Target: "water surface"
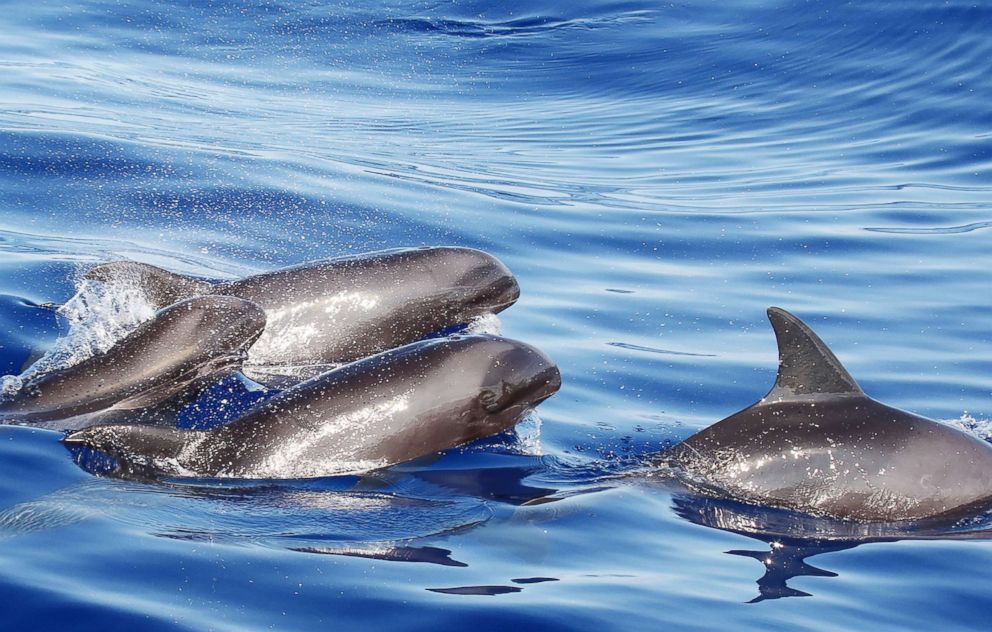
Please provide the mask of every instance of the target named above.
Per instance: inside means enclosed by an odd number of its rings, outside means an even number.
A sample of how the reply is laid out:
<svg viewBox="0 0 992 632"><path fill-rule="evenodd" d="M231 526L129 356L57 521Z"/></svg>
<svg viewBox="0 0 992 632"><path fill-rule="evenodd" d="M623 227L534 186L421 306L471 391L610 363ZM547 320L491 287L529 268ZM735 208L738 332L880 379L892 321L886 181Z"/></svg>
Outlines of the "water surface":
<svg viewBox="0 0 992 632"><path fill-rule="evenodd" d="M802 2L658 3L585 0L578 2L261 3L157 2L3 3L0 24L0 374L15 373L68 328L45 304L72 297L82 268L124 257L213 278L229 278L313 259L399 246L454 244L486 249L504 260L519 278L523 296L501 319L503 333L538 345L558 361L566 384L520 432L369 476L283 482L172 481L149 484L94 476L77 467L52 431L0 427L0 581L10 628L307 629L324 626L402 629L583 629L786 629L985 627L992 544L981 540L911 540L858 534L860 546L822 541L823 523L806 524L805 539L771 529L784 554L765 564L773 549L753 531L803 520L699 501L631 472L645 456L757 400L772 383L777 352L763 311L771 304L796 312L818 331L870 395L901 408L987 433L992 399L990 239L992 222L991 10L967 3Z"/></svg>

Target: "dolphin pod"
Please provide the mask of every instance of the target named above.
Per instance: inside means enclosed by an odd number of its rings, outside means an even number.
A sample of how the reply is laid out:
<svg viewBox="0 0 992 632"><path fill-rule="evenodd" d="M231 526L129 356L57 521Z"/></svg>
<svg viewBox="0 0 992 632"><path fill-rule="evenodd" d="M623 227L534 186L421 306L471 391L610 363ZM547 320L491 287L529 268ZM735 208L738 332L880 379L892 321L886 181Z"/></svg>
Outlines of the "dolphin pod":
<svg viewBox="0 0 992 632"><path fill-rule="evenodd" d="M64 442L113 454L125 472L153 470L195 475L245 477L307 477L378 469L504 431L560 387L561 376L550 358L525 343L492 336L465 335L423 340L422 336L510 306L520 291L507 267L488 254L465 248L423 248L388 251L306 264L225 283L213 283L137 263L117 262L95 267L86 278L103 281L136 280L159 311L109 350L65 369L36 376L12 398L0 401L0 419L75 431ZM818 336L796 317L776 307L767 310L779 345L779 369L774 387L759 402L705 429L651 459L695 490L755 504L778 506L822 516L865 521L898 521L957 515L992 503L992 445L945 425L883 404L869 398ZM200 389L241 368L246 356L261 347L268 360L284 363L351 362L293 386L256 405L229 424L207 431L178 429L169 413L191 401Z"/></svg>
<svg viewBox="0 0 992 632"><path fill-rule="evenodd" d="M259 405L235 421L207 432L138 425L101 425L74 432L65 439L66 444L86 446L114 456L125 470L140 470L148 464L178 473L240 478L313 477L377 469L496 434L513 426L526 411L555 393L561 384L558 369L546 355L526 343L485 335L457 336L421 341L360 360L308 380Z"/></svg>
<svg viewBox="0 0 992 632"><path fill-rule="evenodd" d="M225 283L213 283L135 262L115 262L94 267L84 278L138 288L158 311L108 350L68 367L34 376L14 395L0 401L0 420L74 431L64 440L68 446L89 446L117 457L120 472L169 472L202 476L310 477L375 469L449 448L511 428L529 410L558 390L561 376L550 358L527 344L494 336L460 335L426 340L424 336L509 307L519 297L519 285L506 267L491 255L468 248L443 247L394 250L310 263ZM246 357L261 348L265 360L279 364L352 362L292 386L254 406L227 425L207 431L176 429L177 414L205 388L242 369Z"/></svg>
<svg viewBox="0 0 992 632"><path fill-rule="evenodd" d="M302 264L225 283L213 283L177 274L147 264L123 261L99 265L86 274L87 279L109 282L119 279L136 280L157 309L191 296L206 294L231 296L254 302L266 312L267 326L252 350L252 360L265 364L286 365L348 362L393 348L455 325L464 324L483 314L499 312L513 304L519 296L519 287L512 273L497 258L478 250L459 247L426 247L383 251Z"/></svg>
<svg viewBox="0 0 992 632"><path fill-rule="evenodd" d="M667 466L677 476L702 491L730 496L751 503L779 506L825 516L866 521L912 520L966 512L992 502L992 445L943 424L879 403L866 395L820 338L794 315L774 307L767 310L779 347L779 369L774 387L759 402L703 430L652 459L656 464Z"/></svg>

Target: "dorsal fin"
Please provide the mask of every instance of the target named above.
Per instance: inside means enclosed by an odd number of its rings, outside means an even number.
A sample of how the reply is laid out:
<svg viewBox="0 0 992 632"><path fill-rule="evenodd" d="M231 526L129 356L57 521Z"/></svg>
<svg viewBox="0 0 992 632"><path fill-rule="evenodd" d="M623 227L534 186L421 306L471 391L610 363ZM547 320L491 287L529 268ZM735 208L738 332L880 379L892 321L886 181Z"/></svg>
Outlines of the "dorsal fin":
<svg viewBox="0 0 992 632"><path fill-rule="evenodd" d="M766 311L776 334L779 353L779 365L776 384L765 398L778 400L817 394L842 394L863 395L863 391L821 339L804 323L781 308L771 307Z"/></svg>
<svg viewBox="0 0 992 632"><path fill-rule="evenodd" d="M88 271L83 278L112 284L134 284L141 288L155 309L160 309L184 299L209 292L211 284L203 280L179 274L148 264L131 261L115 261L98 265Z"/></svg>

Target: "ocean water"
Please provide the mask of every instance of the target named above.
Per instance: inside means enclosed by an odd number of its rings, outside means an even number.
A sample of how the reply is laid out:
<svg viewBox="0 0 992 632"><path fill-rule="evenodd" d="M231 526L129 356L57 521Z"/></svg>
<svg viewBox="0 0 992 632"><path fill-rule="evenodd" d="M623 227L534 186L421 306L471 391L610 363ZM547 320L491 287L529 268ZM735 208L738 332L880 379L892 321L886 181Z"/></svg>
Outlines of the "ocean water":
<svg viewBox="0 0 992 632"><path fill-rule="evenodd" d="M53 431L0 426L0 581L6 629L472 629L611 630L656 629L985 629L992 542L975 536L991 519L952 527L836 523L697 497L659 483L641 466L644 457L757 400L773 383L777 353L764 308L774 304L797 313L816 329L872 397L986 436L992 433L992 110L992 7L963 2L519 2L122 2L1 3L0 36L0 374L12 374L70 333L69 320L50 309L74 296L87 265L125 257L211 278L230 278L315 259L401 246L452 244L483 248L503 259L519 278L523 297L500 317L503 334L533 343L559 361L564 387L512 434L365 476L292 481L127 481L95 475L78 467ZM141 305L93 302L73 313L93 344L142 315Z"/></svg>

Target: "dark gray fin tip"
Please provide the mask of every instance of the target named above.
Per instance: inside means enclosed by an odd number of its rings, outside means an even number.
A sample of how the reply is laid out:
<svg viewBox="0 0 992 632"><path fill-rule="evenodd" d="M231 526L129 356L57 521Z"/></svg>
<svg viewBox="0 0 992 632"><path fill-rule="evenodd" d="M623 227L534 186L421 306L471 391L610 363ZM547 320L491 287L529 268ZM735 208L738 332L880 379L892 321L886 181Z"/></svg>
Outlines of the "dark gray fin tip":
<svg viewBox="0 0 992 632"><path fill-rule="evenodd" d="M770 307L766 312L776 334L779 353L779 367L775 385L765 398L783 399L820 394L838 394L863 395L863 391L832 352L808 326L792 314L780 308Z"/></svg>

